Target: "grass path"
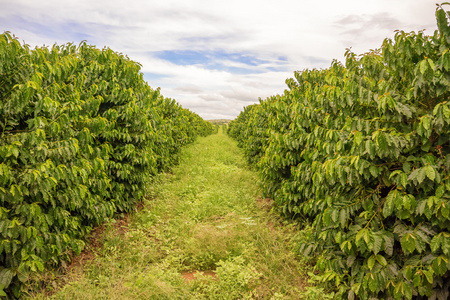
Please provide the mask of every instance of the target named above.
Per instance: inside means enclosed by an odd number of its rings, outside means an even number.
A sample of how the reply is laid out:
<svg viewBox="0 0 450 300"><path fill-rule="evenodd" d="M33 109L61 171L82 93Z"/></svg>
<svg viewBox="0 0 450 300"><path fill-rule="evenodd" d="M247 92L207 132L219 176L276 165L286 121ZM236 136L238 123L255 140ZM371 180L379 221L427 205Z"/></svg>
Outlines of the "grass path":
<svg viewBox="0 0 450 300"><path fill-rule="evenodd" d="M40 294L31 296L37 299L126 299L297 299L305 284L302 265L295 260L290 250L290 240L292 236L290 225L280 226L280 221L269 211L271 203L258 199L257 180L255 174L248 169L234 141L221 132L202 139L184 149L180 165L175 168L171 174L160 175L150 187L149 196L142 209L125 221L118 221L108 224L95 242L100 245L89 253L77 259L66 275L58 278L48 279L51 296Z"/></svg>

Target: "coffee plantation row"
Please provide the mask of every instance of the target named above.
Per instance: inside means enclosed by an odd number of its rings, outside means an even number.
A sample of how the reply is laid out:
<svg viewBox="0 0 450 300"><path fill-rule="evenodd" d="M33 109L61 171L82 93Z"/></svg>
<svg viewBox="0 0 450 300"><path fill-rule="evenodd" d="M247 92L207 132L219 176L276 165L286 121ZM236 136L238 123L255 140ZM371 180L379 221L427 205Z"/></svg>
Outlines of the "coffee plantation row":
<svg viewBox="0 0 450 300"><path fill-rule="evenodd" d="M199 135L208 135L214 131L213 126L194 113L181 107L176 101L164 97L144 81L139 65L123 55L106 48L101 50L85 43L31 49L7 33L0 35L0 127L1 131L0 156L0 295L20 296L22 283L28 280L31 273L43 270L46 265L56 265L81 251L84 246L83 238L92 228L119 213L132 211L144 195L146 185L153 175L168 168L176 162L179 148L191 142Z"/></svg>
<svg viewBox="0 0 450 300"><path fill-rule="evenodd" d="M344 299L449 299L450 274L450 32L448 13L439 5L436 13L438 29L434 34L396 32L394 40L386 39L381 48L358 56L347 50L345 64L334 61L328 69L296 71L294 79L285 80L288 88L283 94L270 97L246 108L229 126L228 133L238 141L251 164L255 165L262 178L264 192L275 200L281 213L287 217L297 219L300 225L298 250L300 254L313 259L319 272L317 278Z"/></svg>

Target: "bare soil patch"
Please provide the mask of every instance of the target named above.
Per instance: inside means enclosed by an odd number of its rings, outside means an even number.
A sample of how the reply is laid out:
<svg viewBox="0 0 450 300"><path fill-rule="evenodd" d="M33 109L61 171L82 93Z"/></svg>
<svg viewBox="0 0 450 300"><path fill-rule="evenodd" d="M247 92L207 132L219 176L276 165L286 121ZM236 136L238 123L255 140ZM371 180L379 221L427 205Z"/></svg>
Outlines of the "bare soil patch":
<svg viewBox="0 0 450 300"><path fill-rule="evenodd" d="M217 274L213 271L187 271L189 272L185 272L181 273L187 283L192 281L195 280L198 275L199 274L203 276L211 277L211 278L215 279L217 278Z"/></svg>

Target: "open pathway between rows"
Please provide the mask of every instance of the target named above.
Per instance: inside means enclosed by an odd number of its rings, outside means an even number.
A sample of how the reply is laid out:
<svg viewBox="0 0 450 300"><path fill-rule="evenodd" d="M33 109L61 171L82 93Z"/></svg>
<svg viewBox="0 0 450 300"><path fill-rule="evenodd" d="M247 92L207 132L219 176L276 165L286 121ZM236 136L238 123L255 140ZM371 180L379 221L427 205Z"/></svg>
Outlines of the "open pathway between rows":
<svg viewBox="0 0 450 300"><path fill-rule="evenodd" d="M45 293L31 296L40 299L52 298L57 299L299 299L306 282L302 265L295 259L291 251L292 225L282 223L270 210L270 201L259 198L256 174L249 170L235 142L221 131L217 134L203 138L183 150L179 165L170 173L157 176L150 188L143 208L135 214L105 225L88 250L74 261L65 275L46 279L49 283Z"/></svg>

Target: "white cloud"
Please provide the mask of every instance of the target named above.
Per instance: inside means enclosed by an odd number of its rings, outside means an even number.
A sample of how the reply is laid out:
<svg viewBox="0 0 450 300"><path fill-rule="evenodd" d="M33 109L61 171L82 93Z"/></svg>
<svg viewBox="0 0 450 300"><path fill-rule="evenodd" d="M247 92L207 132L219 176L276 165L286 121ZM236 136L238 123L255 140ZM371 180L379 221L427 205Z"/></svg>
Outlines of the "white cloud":
<svg viewBox="0 0 450 300"><path fill-rule="evenodd" d="M71 42L78 43L84 39L100 48L107 46L141 63L152 87L161 87L162 95L175 99L184 106L198 113L205 118L234 118L244 106L275 94L282 94L285 88L285 79L293 76L293 71L308 68L319 68L328 67L333 59L342 60L346 48L351 47L354 52L361 53L380 47L384 38L393 37L395 29L402 29L406 31L426 29L430 35L435 29L435 0L324 0L320 1L304 0L209 0L162 1L136 0L132 1L96 0L63 1L59 0L3 0L0 12L0 31L9 30L31 46L36 45ZM196 51L211 53L234 53L255 58L256 64L228 57L217 57L215 69L202 63L191 65L179 65L160 58L155 54L161 51ZM237 72L244 69L249 72Z"/></svg>

